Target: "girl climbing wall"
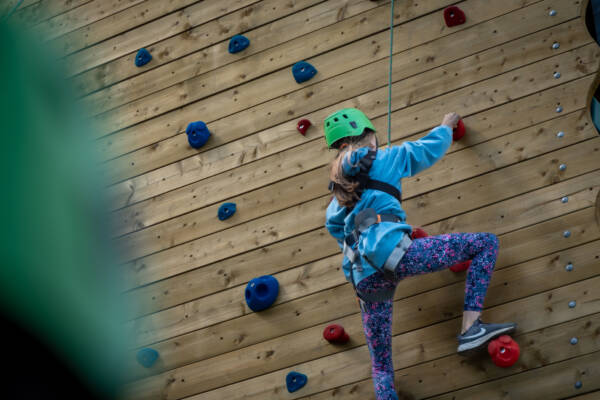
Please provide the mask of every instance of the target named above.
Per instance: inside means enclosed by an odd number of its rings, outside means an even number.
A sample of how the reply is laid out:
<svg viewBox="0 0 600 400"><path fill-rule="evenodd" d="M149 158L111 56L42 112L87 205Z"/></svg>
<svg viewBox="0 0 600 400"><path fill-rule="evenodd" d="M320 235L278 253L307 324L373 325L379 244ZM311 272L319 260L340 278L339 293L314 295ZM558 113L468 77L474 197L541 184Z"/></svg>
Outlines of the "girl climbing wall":
<svg viewBox="0 0 600 400"><path fill-rule="evenodd" d="M398 399L394 386L394 369L392 363L392 310L394 293L398 282L406 277L441 270L463 261L472 260L466 279L462 330L458 338L458 353L479 348L495 337L513 331L517 324L484 324L479 318L498 252L498 238L492 233L452 233L411 240L412 227L406 224L406 215L401 206L401 178L412 176L431 166L443 156L452 143L453 129L460 119L456 113L446 114L442 123L423 138L379 150L374 126L359 109L343 109L326 118L324 124L325 137L328 147L340 150L330 169L330 187L334 195L326 214L326 227L344 252L343 271L355 289L359 300L364 331L372 362L372 375L377 400Z"/></svg>

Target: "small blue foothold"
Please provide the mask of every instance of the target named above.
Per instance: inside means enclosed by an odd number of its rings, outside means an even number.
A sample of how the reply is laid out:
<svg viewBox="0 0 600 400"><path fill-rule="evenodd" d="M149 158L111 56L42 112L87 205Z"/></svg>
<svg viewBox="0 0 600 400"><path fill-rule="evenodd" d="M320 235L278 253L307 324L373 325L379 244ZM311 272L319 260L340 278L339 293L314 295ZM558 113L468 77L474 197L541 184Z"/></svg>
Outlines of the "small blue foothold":
<svg viewBox="0 0 600 400"><path fill-rule="evenodd" d="M199 121L195 122L189 123L186 129L186 132L188 136L188 141L191 147L195 148L199 148L203 146L209 138L211 134L206 125L203 121Z"/></svg>
<svg viewBox="0 0 600 400"><path fill-rule="evenodd" d="M568 304L569 308L574 308L576 305L576 301L570 301Z"/></svg>
<svg viewBox="0 0 600 400"><path fill-rule="evenodd" d="M218 212L218 217L220 221L230 218L236 211L236 203L224 203L219 207Z"/></svg>
<svg viewBox="0 0 600 400"><path fill-rule="evenodd" d="M292 393L298 390L306 385L308 379L306 375L293 371L292 371L286 375L286 384L288 392Z"/></svg>
<svg viewBox="0 0 600 400"><path fill-rule="evenodd" d="M293 75L297 83L301 83L306 81L312 78L317 72L316 68L309 63L304 61L300 61L293 65L292 70Z"/></svg>
<svg viewBox="0 0 600 400"><path fill-rule="evenodd" d="M142 48L138 50L138 51L135 58L135 66L140 67L148 63L152 58L152 56L148 50L144 48Z"/></svg>
<svg viewBox="0 0 600 400"><path fill-rule="evenodd" d="M139 363L146 368L150 368L152 366L159 356L159 354L156 350L149 348L142 348L137 353L136 358Z"/></svg>
<svg viewBox="0 0 600 400"><path fill-rule="evenodd" d="M246 37L242 35L234 35L230 40L228 48L229 53L233 54L241 51L248 47L250 43L250 40Z"/></svg>
<svg viewBox="0 0 600 400"><path fill-rule="evenodd" d="M254 311L261 311L271 306L277 297L279 290L279 284L276 278L270 275L265 275L252 279L247 286L245 292L245 297L248 307Z"/></svg>
<svg viewBox="0 0 600 400"><path fill-rule="evenodd" d="M576 381L575 385L573 386L577 389L580 389L582 386L582 382L580 381Z"/></svg>

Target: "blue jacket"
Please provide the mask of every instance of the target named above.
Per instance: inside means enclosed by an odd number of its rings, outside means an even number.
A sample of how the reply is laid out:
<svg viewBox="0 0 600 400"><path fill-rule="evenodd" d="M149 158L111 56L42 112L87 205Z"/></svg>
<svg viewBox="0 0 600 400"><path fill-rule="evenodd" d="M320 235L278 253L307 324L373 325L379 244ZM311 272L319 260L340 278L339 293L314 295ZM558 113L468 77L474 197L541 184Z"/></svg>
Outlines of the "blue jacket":
<svg viewBox="0 0 600 400"><path fill-rule="evenodd" d="M345 207L340 206L335 196L326 210L326 227L342 249L344 237L354 230L354 218L357 213L367 208L374 208L378 214L393 214L401 218L401 223L383 222L371 226L361 234L358 244L358 249L361 256L365 255L376 267L381 268L395 247L402 239L405 234L411 234L412 230L411 226L405 223L406 215L399 202L393 196L381 191L368 189L363 192L360 200L350 213ZM412 176L429 167L442 158L452 143L452 129L445 125L440 125L432 130L424 137L416 141L407 141L398 146L378 150L376 158L373 163L369 172L370 177L393 185L401 191L401 178ZM359 271L344 256L342 267L347 280L350 281L350 268L354 268L354 278L356 284L377 271L362 259L363 272ZM366 147L353 151L359 155L366 154Z"/></svg>

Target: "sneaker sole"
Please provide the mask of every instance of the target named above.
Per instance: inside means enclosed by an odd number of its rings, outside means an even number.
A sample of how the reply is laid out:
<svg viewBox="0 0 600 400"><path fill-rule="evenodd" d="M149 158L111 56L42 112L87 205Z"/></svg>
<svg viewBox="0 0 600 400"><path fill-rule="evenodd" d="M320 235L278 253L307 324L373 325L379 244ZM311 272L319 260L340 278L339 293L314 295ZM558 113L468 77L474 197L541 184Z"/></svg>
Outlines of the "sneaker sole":
<svg viewBox="0 0 600 400"><path fill-rule="evenodd" d="M483 345L489 341L497 337L507 333L512 332L517 328L515 327L507 327L490 333L479 338L475 340L458 346L457 352L462 353L460 352L465 352L469 350L473 350Z"/></svg>

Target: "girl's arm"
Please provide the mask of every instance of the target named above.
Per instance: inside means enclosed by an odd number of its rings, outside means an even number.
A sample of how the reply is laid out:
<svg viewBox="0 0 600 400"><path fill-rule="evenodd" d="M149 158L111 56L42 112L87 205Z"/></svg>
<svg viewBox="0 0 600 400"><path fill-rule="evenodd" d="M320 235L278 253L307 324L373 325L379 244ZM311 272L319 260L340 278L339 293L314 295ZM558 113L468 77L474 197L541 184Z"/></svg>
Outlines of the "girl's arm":
<svg viewBox="0 0 600 400"><path fill-rule="evenodd" d="M330 234L335 238L338 243L341 249L343 249L344 231L344 226L345 213L344 209L339 206L335 198L330 202L326 212L326 221L325 225Z"/></svg>
<svg viewBox="0 0 600 400"><path fill-rule="evenodd" d="M399 172L401 177L410 177L428 168L444 156L451 144L453 131L451 127L447 125L441 125L429 131L431 132L419 140L413 141L408 141L399 146L395 146L390 149L390 155L393 161L393 170Z"/></svg>

